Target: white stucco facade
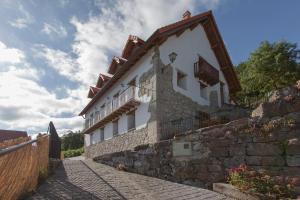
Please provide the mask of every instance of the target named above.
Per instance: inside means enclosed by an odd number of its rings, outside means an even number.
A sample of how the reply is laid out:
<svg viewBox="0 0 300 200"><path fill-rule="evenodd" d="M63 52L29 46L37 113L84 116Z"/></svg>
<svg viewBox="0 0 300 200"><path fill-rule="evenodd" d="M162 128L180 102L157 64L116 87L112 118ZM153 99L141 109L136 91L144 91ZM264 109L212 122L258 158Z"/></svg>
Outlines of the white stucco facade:
<svg viewBox="0 0 300 200"><path fill-rule="evenodd" d="M199 104L200 105L209 105L209 94L207 99L201 97L200 92L200 83L198 79L194 76L194 69L193 67L194 63L198 61L199 54L202 57L214 67L219 70L219 77L220 81L224 83L224 102L229 104L229 94L228 85L225 79L223 74L220 69L217 59L210 45L203 28L200 24L192 30L188 29L178 37L175 35L172 36L160 46L160 52L161 58L164 64L170 63L169 56L170 53L175 52L177 55L176 60L171 64L174 68L174 72L179 71L184 73L187 77L186 89L183 89L177 86L177 73L173 73L173 86L174 90L183 94ZM208 94L212 91L217 91L219 97L220 97L220 83L215 84L217 85L209 86L206 89ZM219 105L221 105L221 98L217 98L219 101Z"/></svg>
<svg viewBox="0 0 300 200"><path fill-rule="evenodd" d="M203 27L200 24L192 30L187 29L178 37L174 35L168 38L164 43L159 46L160 56L162 62L166 65L170 63L169 54L173 52L177 54L175 61L171 64L174 72L180 71L186 75L186 89L177 86L177 73L173 73L173 89L177 92L179 92L200 105L210 105L209 95L211 91L216 91L218 95L218 104L221 105L220 83L206 87L207 98L201 97L201 92L199 79L194 76L194 63L198 61L199 55L205 59L205 60L214 67L219 70L219 79L224 85L224 103L230 103L228 85L221 70L216 57L211 47ZM137 88L136 86L135 96L140 102L135 111L135 126L137 130L145 127L150 118L149 105L151 97L146 95L138 97L138 92L140 89L138 83L142 74L150 70L153 65L151 61L153 53L153 49L147 52L140 60L109 89L86 113L85 116L88 118L97 111L99 111L101 106L112 100L113 96L119 92L120 93L128 87L127 85L131 80L136 79ZM100 128L89 134L85 134L85 145L87 146L98 143L101 139ZM128 131L128 117L125 113L118 117L118 134L126 134ZM104 127L104 140L110 140L113 136L113 122L108 122Z"/></svg>
<svg viewBox="0 0 300 200"><path fill-rule="evenodd" d="M146 53L127 73L123 75L113 87L111 87L109 91L98 100L96 104L91 107L87 112L85 116L88 118L97 111L99 111L101 106L112 100L113 96L118 93L120 93L128 88L128 84L131 80L135 79L137 84L138 83L141 75L149 70L152 66L151 62L151 58L153 51L151 50ZM150 117L150 113L148 111L149 103L151 97L145 95L139 97L138 93L140 89L139 87L135 87L135 97L140 103L135 112L135 125L137 130L145 127ZM126 114L122 114L119 118L117 124L118 122L118 135L128 132L128 117ZM86 139L85 140L85 144L88 146L96 143L100 141L100 129L98 129L89 134L85 134ZM113 135L113 123L109 121L104 127L104 140L112 139Z"/></svg>

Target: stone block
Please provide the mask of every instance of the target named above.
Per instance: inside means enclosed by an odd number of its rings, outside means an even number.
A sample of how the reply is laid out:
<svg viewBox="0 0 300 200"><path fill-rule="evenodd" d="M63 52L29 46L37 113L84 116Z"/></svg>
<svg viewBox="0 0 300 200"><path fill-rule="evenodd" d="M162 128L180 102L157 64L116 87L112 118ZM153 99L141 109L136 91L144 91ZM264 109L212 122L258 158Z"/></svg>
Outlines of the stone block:
<svg viewBox="0 0 300 200"><path fill-rule="evenodd" d="M210 149L211 151L211 155L213 155L215 157L228 157L229 155L229 153L228 148L217 147L213 147L213 145Z"/></svg>
<svg viewBox="0 0 300 200"><path fill-rule="evenodd" d="M228 147L232 144L232 140L226 139L211 139L210 141L212 146L213 145L215 147Z"/></svg>
<svg viewBox="0 0 300 200"><path fill-rule="evenodd" d="M230 156L242 156L246 154L246 148L245 144L236 144L238 145L233 145L229 147L229 152Z"/></svg>
<svg viewBox="0 0 300 200"><path fill-rule="evenodd" d="M247 145L247 149L246 151L247 155L252 156L267 156L280 155L282 154L282 150L281 150L279 145L264 143L252 143L254 144L249 144Z"/></svg>
<svg viewBox="0 0 300 200"><path fill-rule="evenodd" d="M223 183L214 183L213 186L213 191L220 193L232 198L237 199L257 200L261 199L260 198L246 193L241 192L241 191L232 185Z"/></svg>
<svg viewBox="0 0 300 200"><path fill-rule="evenodd" d="M286 157L287 165L291 167L300 167L300 155L296 155L298 156L288 156Z"/></svg>
<svg viewBox="0 0 300 200"><path fill-rule="evenodd" d="M229 126L237 128L248 126L249 122L249 118L240 118L242 119L235 120L227 123L226 125Z"/></svg>
<svg viewBox="0 0 300 200"><path fill-rule="evenodd" d="M224 165L226 168L230 168L239 166L241 164L245 163L245 157L243 156L232 156L234 157L226 158L224 160Z"/></svg>
<svg viewBox="0 0 300 200"><path fill-rule="evenodd" d="M296 138L292 138L294 139L290 139L288 142L288 145L286 151L287 155L299 155L300 157L300 139Z"/></svg>
<svg viewBox="0 0 300 200"><path fill-rule="evenodd" d="M300 168L298 167L284 167L281 173L284 175L289 176L300 176Z"/></svg>
<svg viewBox="0 0 300 200"><path fill-rule="evenodd" d="M221 172L222 170L222 169L221 165L208 165L208 167L207 167L209 172Z"/></svg>
<svg viewBox="0 0 300 200"><path fill-rule="evenodd" d="M285 160L280 156L247 156L246 159L246 164L252 166L284 166L285 164Z"/></svg>
<svg viewBox="0 0 300 200"><path fill-rule="evenodd" d="M300 123L300 112L292 112L294 113L290 113L285 116L289 119L291 119L295 120L295 123Z"/></svg>

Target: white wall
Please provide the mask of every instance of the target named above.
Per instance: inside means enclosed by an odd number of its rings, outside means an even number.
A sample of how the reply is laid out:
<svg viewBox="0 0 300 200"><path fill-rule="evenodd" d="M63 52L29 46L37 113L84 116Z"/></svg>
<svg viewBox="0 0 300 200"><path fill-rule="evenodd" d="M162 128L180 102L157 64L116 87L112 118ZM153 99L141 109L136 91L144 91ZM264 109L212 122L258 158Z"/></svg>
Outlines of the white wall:
<svg viewBox="0 0 300 200"><path fill-rule="evenodd" d="M202 56L204 59L217 69L220 70L220 69L220 67L213 51L211 48L205 32L201 24L192 30L188 29L182 34L178 37L175 35L168 38L160 47L160 52L161 58L164 64L170 64L169 55L170 53L175 52L177 55L176 59L172 65L175 69L173 75L173 84L174 90L181 93L190 98L194 101L201 105L209 105L209 95L210 91L215 90L218 92L219 105L221 105L220 92L220 83L217 84L212 87L208 87L208 100L205 99L200 96L200 84L197 78L194 77L194 63L198 61L198 55ZM187 75L187 90L183 89L177 86L177 70L181 71ZM224 83L225 93L225 102L229 104L229 97L228 86L222 72L220 71L220 80Z"/></svg>
<svg viewBox="0 0 300 200"><path fill-rule="evenodd" d="M89 134L84 134L84 142L85 146L90 146L91 145L91 141L90 136Z"/></svg>
<svg viewBox="0 0 300 200"><path fill-rule="evenodd" d="M151 61L153 50L149 50L135 65L112 87L108 90L106 94L101 97L93 107L88 110L86 114L87 119L91 113L95 113L96 110L100 110L100 108L103 104L112 100L113 96L117 93L127 89L128 86L126 86L132 79L136 78L136 82L138 86L140 76L144 73L151 69L152 66ZM146 127L147 123L150 118L150 114L148 111L149 104L151 97L145 95L141 97L138 97L138 93L139 89L137 86L136 89L135 97L140 101L140 105L137 107L135 116L136 118L136 129L140 129ZM119 117L118 124L119 134L123 134L127 132L128 128L127 127L127 116L128 115L124 114ZM112 122L106 124L104 128L104 139L109 139L113 137ZM124 87L120 86L124 83ZM100 129L96 129L100 133Z"/></svg>

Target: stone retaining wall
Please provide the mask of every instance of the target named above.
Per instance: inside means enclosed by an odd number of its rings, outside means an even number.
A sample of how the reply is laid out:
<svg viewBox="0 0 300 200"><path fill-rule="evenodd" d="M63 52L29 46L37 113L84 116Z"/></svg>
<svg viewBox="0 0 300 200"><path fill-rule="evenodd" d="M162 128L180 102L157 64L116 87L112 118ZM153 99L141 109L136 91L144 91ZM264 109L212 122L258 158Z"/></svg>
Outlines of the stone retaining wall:
<svg viewBox="0 0 300 200"><path fill-rule="evenodd" d="M150 128L146 127L141 129L132 131L129 132L121 135L116 136L110 139L103 141L99 143L84 147L85 157L90 158L92 158L106 154L109 154L113 152L117 152L134 149L135 146L156 142L154 136L153 138L153 134L149 134L149 129Z"/></svg>
<svg viewBox="0 0 300 200"><path fill-rule="evenodd" d="M257 123L247 118L234 121L224 125L219 125L212 127L200 129L193 133L171 140L162 141L154 144L138 146L132 150L105 155L95 158L96 161L126 170L132 172L161 178L176 182L209 188L212 186L212 183L225 181L228 169L244 163L256 169L265 169L274 175L281 175L300 178L300 112L296 112L281 117L277 117ZM180 144L186 143L181 147L186 149L180 149ZM298 184L297 190L300 189ZM191 148L189 152L189 144Z"/></svg>

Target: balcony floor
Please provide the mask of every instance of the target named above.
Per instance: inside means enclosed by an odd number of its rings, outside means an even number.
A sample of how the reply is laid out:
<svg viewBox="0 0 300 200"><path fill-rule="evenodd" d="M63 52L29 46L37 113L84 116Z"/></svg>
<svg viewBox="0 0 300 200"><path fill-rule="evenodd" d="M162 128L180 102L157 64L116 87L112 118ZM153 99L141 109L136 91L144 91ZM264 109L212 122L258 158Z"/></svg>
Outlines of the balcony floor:
<svg viewBox="0 0 300 200"><path fill-rule="evenodd" d="M131 99L123 105L118 108L110 113L110 114L106 116L102 119L95 123L95 124L88 128L83 131L84 134L87 134L99 128L112 121L113 121L123 114L126 113L127 113L136 108L140 103L140 102L135 99Z"/></svg>

